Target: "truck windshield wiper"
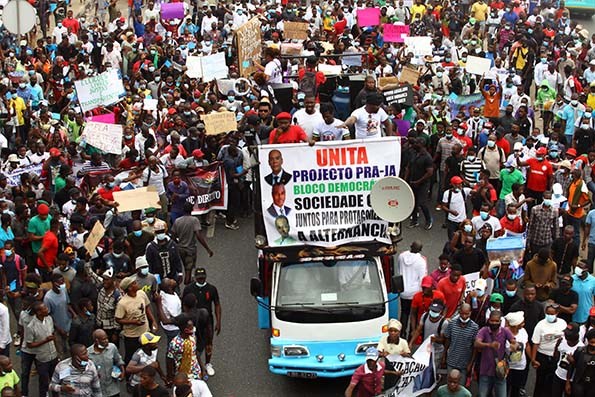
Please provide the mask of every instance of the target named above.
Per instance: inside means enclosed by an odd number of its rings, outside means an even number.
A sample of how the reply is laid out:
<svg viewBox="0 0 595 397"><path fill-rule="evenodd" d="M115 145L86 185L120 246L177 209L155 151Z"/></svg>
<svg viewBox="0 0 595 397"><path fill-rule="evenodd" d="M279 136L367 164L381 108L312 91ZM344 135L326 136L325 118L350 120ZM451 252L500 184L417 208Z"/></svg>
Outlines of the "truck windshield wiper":
<svg viewBox="0 0 595 397"><path fill-rule="evenodd" d="M314 305L314 303L289 303L291 304L286 304L274 307L276 311L285 310L292 310L296 308L306 309L306 311L315 311L325 313L331 313L331 310L324 308L310 306L310 305Z"/></svg>

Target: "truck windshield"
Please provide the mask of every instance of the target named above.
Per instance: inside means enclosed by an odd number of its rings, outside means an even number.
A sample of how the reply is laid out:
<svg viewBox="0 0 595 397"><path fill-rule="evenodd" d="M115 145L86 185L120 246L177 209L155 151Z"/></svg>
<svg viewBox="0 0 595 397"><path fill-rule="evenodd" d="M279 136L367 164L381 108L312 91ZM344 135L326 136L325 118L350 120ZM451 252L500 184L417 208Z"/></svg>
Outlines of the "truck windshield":
<svg viewBox="0 0 595 397"><path fill-rule="evenodd" d="M336 322L359 321L366 319L375 318L384 314L384 296L376 264L373 260L348 260L344 261L331 261L286 265L281 268L275 309L278 318L288 321L307 322Z"/></svg>

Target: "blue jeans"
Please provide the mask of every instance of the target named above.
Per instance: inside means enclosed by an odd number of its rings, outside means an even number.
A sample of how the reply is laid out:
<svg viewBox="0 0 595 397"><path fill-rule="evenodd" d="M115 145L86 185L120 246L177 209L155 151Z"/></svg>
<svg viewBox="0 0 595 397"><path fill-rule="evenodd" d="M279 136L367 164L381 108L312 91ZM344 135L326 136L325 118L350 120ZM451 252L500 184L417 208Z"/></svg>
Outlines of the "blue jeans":
<svg viewBox="0 0 595 397"><path fill-rule="evenodd" d="M479 377L479 397L485 397L492 396L491 392L492 388L494 392L494 397L506 397L507 393L506 386L506 379L499 379L495 376L483 376L483 375Z"/></svg>

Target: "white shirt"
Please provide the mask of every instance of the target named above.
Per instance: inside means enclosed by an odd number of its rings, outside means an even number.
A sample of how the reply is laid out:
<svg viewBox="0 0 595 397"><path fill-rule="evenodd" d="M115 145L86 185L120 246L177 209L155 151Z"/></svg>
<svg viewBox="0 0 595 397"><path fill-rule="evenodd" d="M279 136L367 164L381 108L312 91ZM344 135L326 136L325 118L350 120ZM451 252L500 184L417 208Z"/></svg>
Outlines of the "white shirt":
<svg viewBox="0 0 595 397"><path fill-rule="evenodd" d="M421 255L421 253L413 253L410 251L405 251L400 254L397 260L399 274L403 276L404 290L401 294L401 297L405 299L412 299L415 293L421 291L421 279L427 275L427 260L425 256Z"/></svg>
<svg viewBox="0 0 595 397"><path fill-rule="evenodd" d="M534 330L532 338L533 344L539 344L538 352L548 356L553 357L557 340L563 337L563 333L567 326L566 321L558 317L554 323L550 323L545 319L538 322Z"/></svg>
<svg viewBox="0 0 595 397"><path fill-rule="evenodd" d="M321 141L326 141L348 139L349 137L349 130L345 128L336 128L344 123L344 122L338 119L334 119L334 120L331 124L327 124L324 120L316 125L313 132L313 137L317 138Z"/></svg>
<svg viewBox="0 0 595 397"><path fill-rule="evenodd" d="M161 300L164 313L167 318L171 319L181 314L182 311L181 300L177 294L177 293L170 294L160 291ZM175 331L180 330L178 326L171 324L165 324L161 323L161 326L167 331Z"/></svg>
<svg viewBox="0 0 595 397"><path fill-rule="evenodd" d="M320 123L324 123L321 113L317 110L312 114L308 114L305 109L300 109L294 113L293 118L294 123L300 126L306 133L309 139L311 139L313 135L315 129Z"/></svg>
<svg viewBox="0 0 595 397"><path fill-rule="evenodd" d="M10 331L10 326L9 311L7 306L0 302L0 349L4 349L12 343L12 339Z"/></svg>
<svg viewBox="0 0 595 397"><path fill-rule="evenodd" d="M366 112L365 105L360 108L352 112L351 116L356 119L355 126L355 139L379 138L382 137L382 125L388 118L387 114L381 107L377 113L373 114Z"/></svg>
<svg viewBox="0 0 595 397"><path fill-rule="evenodd" d="M483 220L479 214L471 219L474 228L477 232L476 238L479 239L481 238L480 229L487 223L491 225L492 229L492 233L491 237L494 237L495 233L502 228L498 218L491 216L486 220Z"/></svg>
<svg viewBox="0 0 595 397"><path fill-rule="evenodd" d="M192 396L195 397L212 397L212 394L209 389L205 381L197 379L189 379L191 383ZM175 395L176 387L174 385L173 392L174 397Z"/></svg>
<svg viewBox="0 0 595 397"><path fill-rule="evenodd" d="M456 216L448 212L448 220L459 223L466 219L466 209L465 202L463 199L463 192L451 192L451 189L447 189L443 195L442 202L448 205L449 209L459 212ZM463 188L465 198L470 197L471 189L467 187ZM448 203L449 195L451 199L449 206Z"/></svg>
<svg viewBox="0 0 595 397"><path fill-rule="evenodd" d="M269 77L268 83L273 84L282 84L282 69L280 61L278 59L274 59L265 65L264 73Z"/></svg>
<svg viewBox="0 0 595 397"><path fill-rule="evenodd" d="M205 15L202 20L201 27L201 31L203 35L208 34L206 33L211 33L212 29L212 25L213 23L217 24L218 20L213 14L210 18L206 15Z"/></svg>
<svg viewBox="0 0 595 397"><path fill-rule="evenodd" d="M561 379L565 381L567 378L567 370L560 367L560 363L565 356L570 356L574 353L577 348L584 346L583 342L581 341L579 336L579 342L574 346L569 346L565 338L563 338L558 347L558 350L560 354L559 357L556 370L555 369L555 374Z"/></svg>
<svg viewBox="0 0 595 397"><path fill-rule="evenodd" d="M526 351L526 347L529 340L527 332L524 328L521 328L515 336L516 343L522 343L523 347L519 355L514 353L511 357L510 364L510 369L519 370L524 370L527 364ZM510 352L510 342L507 340L506 345L507 352ZM513 357L515 359L521 359L518 361L513 361Z"/></svg>
<svg viewBox="0 0 595 397"><path fill-rule="evenodd" d="M57 26L53 29L52 34L57 44L58 42L58 44L62 42L62 35L68 33L68 29L63 26L61 28Z"/></svg>
<svg viewBox="0 0 595 397"><path fill-rule="evenodd" d="M148 181L148 185L156 187L158 195L165 194L164 178L168 177L168 173L164 167L160 165L157 165L158 169L158 172L153 170L148 166L143 172L142 177L143 183Z"/></svg>

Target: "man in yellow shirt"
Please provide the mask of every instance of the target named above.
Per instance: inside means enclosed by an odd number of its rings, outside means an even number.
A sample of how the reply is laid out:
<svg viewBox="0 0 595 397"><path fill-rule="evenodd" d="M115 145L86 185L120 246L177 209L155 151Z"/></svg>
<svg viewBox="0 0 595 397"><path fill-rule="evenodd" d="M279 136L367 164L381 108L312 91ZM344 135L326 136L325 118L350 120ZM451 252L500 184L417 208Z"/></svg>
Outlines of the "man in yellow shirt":
<svg viewBox="0 0 595 397"><path fill-rule="evenodd" d="M426 13L426 7L424 3L424 0L417 0L416 3L411 6L412 23L415 19L416 15L420 15L418 19L421 19Z"/></svg>
<svg viewBox="0 0 595 397"><path fill-rule="evenodd" d="M595 109L595 81L590 84L590 88L589 93L587 97L586 105L592 109Z"/></svg>
<svg viewBox="0 0 595 397"><path fill-rule="evenodd" d="M9 100L9 110L10 114L13 118L17 133L21 140L21 143L25 143L27 139L27 132L25 126L25 113L27 109L27 105L23 99L17 95L16 89L13 88L10 93Z"/></svg>
<svg viewBox="0 0 595 397"><path fill-rule="evenodd" d="M485 0L480 0L472 4L471 11L471 16L475 18L480 24L481 27L483 27L487 18L488 12L488 5L483 1Z"/></svg>

